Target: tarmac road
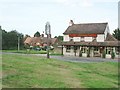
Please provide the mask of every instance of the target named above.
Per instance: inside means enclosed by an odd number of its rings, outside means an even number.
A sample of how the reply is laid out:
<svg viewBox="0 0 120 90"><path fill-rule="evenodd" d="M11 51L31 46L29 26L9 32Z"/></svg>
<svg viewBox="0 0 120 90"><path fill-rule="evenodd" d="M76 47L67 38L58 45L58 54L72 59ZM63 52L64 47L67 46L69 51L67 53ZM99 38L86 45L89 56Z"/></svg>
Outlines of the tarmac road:
<svg viewBox="0 0 120 90"><path fill-rule="evenodd" d="M99 57L89 57L88 59L87 57L75 57L75 56L54 56L52 55L50 56L50 58L57 59L57 60L62 60L62 61L69 61L69 62L83 62L83 63L91 63L91 62L118 62L119 60L118 59L108 59L108 58L105 58L105 59ZM30 55L31 56L34 55L34 56L42 56L42 57L47 57L47 55L46 54L20 54L20 53L8 53L8 52L3 52L2 54L17 54L17 55ZM0 53L1 54L1 53Z"/></svg>

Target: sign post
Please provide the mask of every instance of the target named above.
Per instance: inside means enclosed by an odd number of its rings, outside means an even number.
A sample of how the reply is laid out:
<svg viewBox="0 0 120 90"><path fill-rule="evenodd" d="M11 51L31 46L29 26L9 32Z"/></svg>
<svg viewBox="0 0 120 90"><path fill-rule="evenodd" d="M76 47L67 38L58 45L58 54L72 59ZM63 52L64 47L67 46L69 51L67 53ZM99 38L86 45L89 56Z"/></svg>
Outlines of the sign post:
<svg viewBox="0 0 120 90"><path fill-rule="evenodd" d="M50 38L51 30L50 23L48 21L45 26L45 33L47 36L47 58L50 58L49 53L49 46Z"/></svg>
<svg viewBox="0 0 120 90"><path fill-rule="evenodd" d="M17 47L18 45L18 52L20 49L20 37L19 33L17 34L18 38L18 42Z"/></svg>

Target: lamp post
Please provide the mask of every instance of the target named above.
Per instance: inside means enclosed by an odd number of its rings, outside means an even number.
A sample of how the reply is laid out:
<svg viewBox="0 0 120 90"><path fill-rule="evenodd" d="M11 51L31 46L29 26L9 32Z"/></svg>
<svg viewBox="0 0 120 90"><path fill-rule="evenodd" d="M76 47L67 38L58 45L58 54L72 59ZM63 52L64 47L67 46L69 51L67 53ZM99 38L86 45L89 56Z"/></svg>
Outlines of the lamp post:
<svg viewBox="0 0 120 90"><path fill-rule="evenodd" d="M49 22L47 22L45 26L45 33L47 36L47 58L50 58L49 53L49 41L51 40L49 40L51 32L51 27Z"/></svg>

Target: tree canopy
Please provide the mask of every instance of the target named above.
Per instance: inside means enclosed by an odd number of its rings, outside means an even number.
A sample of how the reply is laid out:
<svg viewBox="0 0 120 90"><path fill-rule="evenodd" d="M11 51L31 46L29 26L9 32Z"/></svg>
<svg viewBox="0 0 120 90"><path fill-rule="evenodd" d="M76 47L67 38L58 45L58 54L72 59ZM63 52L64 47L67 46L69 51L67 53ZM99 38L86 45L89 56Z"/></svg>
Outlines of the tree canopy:
<svg viewBox="0 0 120 90"><path fill-rule="evenodd" d="M63 41L63 36L59 36L61 35L53 37L56 38L60 41Z"/></svg>
<svg viewBox="0 0 120 90"><path fill-rule="evenodd" d="M118 28L114 30L113 35L117 40L120 40L120 29Z"/></svg>
<svg viewBox="0 0 120 90"><path fill-rule="evenodd" d="M34 35L34 37L40 37L40 33L37 31Z"/></svg>
<svg viewBox="0 0 120 90"><path fill-rule="evenodd" d="M23 48L24 44L23 43L23 37L24 37L22 33L19 33L15 30L11 30L13 31L8 32L4 30L0 29L0 32L2 32L2 48L3 50L8 49L17 49L18 41L18 36L20 39L20 48Z"/></svg>

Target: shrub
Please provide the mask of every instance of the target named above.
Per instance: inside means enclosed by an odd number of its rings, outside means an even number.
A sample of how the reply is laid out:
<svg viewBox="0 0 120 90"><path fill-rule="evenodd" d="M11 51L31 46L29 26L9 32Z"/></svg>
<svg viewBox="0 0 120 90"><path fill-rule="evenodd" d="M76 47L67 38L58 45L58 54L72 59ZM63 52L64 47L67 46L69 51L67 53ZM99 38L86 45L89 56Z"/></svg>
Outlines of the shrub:
<svg viewBox="0 0 120 90"><path fill-rule="evenodd" d="M115 54L112 50L111 57L113 60L115 58Z"/></svg>
<svg viewBox="0 0 120 90"><path fill-rule="evenodd" d="M30 45L29 44L25 44L27 45L24 45L25 50L26 49L30 49Z"/></svg>

